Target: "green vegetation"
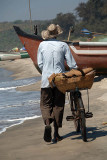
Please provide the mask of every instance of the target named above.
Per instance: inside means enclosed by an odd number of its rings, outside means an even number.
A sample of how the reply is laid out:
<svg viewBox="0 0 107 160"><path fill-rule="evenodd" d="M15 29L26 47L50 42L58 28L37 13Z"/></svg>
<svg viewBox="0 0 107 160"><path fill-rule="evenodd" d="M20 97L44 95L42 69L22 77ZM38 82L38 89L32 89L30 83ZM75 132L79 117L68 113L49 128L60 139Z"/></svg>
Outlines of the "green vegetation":
<svg viewBox="0 0 107 160"><path fill-rule="evenodd" d="M10 50L15 47L21 48L23 46L22 45L18 37L13 28L13 25L19 26L21 29L28 33L32 34L34 33L33 26L36 25L38 26L38 35L40 35L41 31L45 29L46 29L47 25L48 25L51 23L59 24L62 28L64 32L64 33L58 38L62 40L66 39L67 40L70 27L73 26L75 30L73 34L72 32L71 35L70 40L75 41L82 40L87 41L87 38L91 37L93 35L87 35L90 37L88 37L85 35L81 34L81 29L85 28L93 32L103 33L107 34L107 0L88 0L88 2L86 3L80 3L78 7L75 10L75 15L72 13L67 13L65 14L61 13L57 14L55 19L44 21L32 21L32 25L30 22L31 21L23 21L19 20L12 22L6 22L0 23L0 50ZM104 37L106 40L107 36L96 36L96 38L91 39L94 41L99 41L99 39Z"/></svg>

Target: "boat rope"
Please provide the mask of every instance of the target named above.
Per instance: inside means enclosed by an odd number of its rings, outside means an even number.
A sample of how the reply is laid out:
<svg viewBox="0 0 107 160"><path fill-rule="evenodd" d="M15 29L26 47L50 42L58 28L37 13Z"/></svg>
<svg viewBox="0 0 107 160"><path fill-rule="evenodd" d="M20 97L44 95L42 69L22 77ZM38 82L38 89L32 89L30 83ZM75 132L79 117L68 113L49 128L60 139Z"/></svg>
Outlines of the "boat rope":
<svg viewBox="0 0 107 160"><path fill-rule="evenodd" d="M32 22L31 13L30 0L29 1L29 8L30 20L31 31L32 33Z"/></svg>

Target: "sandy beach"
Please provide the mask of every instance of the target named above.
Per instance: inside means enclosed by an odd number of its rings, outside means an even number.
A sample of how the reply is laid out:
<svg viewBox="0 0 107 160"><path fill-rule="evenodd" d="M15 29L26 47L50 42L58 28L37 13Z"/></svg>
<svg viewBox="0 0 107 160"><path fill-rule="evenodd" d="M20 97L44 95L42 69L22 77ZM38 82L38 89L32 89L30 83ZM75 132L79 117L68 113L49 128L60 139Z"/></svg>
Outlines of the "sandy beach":
<svg viewBox="0 0 107 160"><path fill-rule="evenodd" d="M66 121L66 116L71 114L70 111L69 104L65 105L65 109L63 122L63 126L60 130L60 135L64 137L64 139L56 144L52 143L48 143L44 142L43 138L44 126L42 118L37 118L32 120L28 120L21 124L10 128L5 132L0 135L0 160L56 160L75 160L79 159L80 160L84 159L85 160L106 160L107 156L107 124L103 126L103 122L107 122L107 76L95 77L95 81L92 87L89 91L90 105L90 111L94 114L93 118L89 118L86 122L87 126L87 132L88 142L83 142L81 135L76 133L74 125L72 121ZM0 61L0 68L4 68L13 72L14 79L20 79L38 76L41 76L35 68L30 58L25 59L19 59L12 61ZM32 91L40 90L40 81L32 85L16 88L23 92L25 91ZM82 90L84 105L87 112L87 92ZM68 98L68 96L65 97Z"/></svg>

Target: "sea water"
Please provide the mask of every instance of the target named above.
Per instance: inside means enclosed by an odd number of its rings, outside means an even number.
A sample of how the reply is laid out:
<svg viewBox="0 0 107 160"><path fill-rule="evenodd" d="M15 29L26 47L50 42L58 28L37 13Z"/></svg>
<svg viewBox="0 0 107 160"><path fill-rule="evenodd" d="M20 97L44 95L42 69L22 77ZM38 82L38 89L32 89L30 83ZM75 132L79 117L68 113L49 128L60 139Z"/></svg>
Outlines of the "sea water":
<svg viewBox="0 0 107 160"><path fill-rule="evenodd" d="M33 119L38 117L41 116L40 107L40 92L38 91L25 91L27 92L16 91L16 88L20 86L25 86L36 83L39 79L40 81L40 77L26 78L28 79L15 80L14 81L12 77L9 77L13 74L12 73L4 69L0 69L0 133L4 132L8 128L12 126L17 125L24 122L25 120L29 119Z"/></svg>

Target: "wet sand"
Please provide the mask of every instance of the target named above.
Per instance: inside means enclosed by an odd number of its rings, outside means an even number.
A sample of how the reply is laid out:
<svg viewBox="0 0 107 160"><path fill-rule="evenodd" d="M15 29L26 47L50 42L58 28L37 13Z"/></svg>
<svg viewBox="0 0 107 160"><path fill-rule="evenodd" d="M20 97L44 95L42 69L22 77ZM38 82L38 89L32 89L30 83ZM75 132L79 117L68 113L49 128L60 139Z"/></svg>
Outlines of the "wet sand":
<svg viewBox="0 0 107 160"><path fill-rule="evenodd" d="M93 118L87 119L86 123L87 125L87 134L88 142L83 142L81 135L76 133L74 125L72 121L66 121L66 116L70 114L70 109L68 103L65 107L63 126L60 130L60 134L65 138L56 144L43 142L45 141L43 139L44 125L41 117L33 120L27 120L22 124L10 128L5 132L0 135L0 160L48 160L46 159L54 160L75 160L79 159L90 160L106 160L107 156L107 125L103 125L103 122L107 122L107 77L101 76L100 78L96 77L93 87L89 90L90 106L90 111L93 112ZM26 59L21 59L13 61L0 61L0 67L13 71L13 75L15 79L27 78L36 76L40 76L40 75L35 68L30 58ZM40 90L40 81L39 83L30 86L18 88L18 90L22 90L23 92L27 90ZM87 112L87 92L82 90L83 100ZM68 96L65 97L68 98Z"/></svg>

